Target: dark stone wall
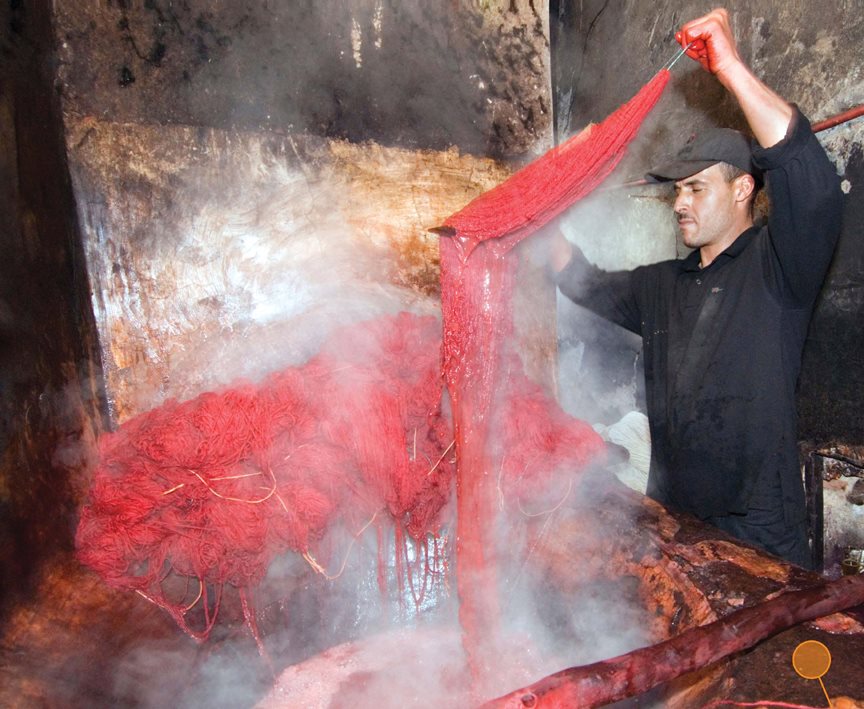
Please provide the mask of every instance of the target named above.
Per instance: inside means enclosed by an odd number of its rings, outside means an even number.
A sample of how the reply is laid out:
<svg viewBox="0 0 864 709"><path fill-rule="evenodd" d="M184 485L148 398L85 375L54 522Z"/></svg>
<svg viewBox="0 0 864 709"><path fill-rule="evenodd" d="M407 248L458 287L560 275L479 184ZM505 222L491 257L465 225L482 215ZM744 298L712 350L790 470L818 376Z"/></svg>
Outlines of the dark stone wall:
<svg viewBox="0 0 864 709"><path fill-rule="evenodd" d="M677 51L673 33L684 22L710 11L714 3L662 1L638 4L633 0L557 0L550 5L555 126L560 137L602 118L630 96ZM817 442L836 441L864 444L864 419L859 411L864 400L864 329L859 325L864 319L864 223L860 190L864 188L861 141L864 137L864 120L854 122L819 134L844 181L845 201L844 226L840 244L811 325L799 389L801 438ZM730 0L724 4L731 13L741 55L768 84L789 100L798 103L811 120L820 120L862 102L864 91L858 72L864 23L857 3L812 3L796 0L781 4L764 0ZM685 57L673 70L673 80L657 109L645 125L616 179L639 178L651 164L670 155L688 135L711 123L744 129L747 125L735 102L713 77ZM610 381L633 376L632 358L623 366L609 367L604 376ZM669 225L659 222L639 224L647 241ZM607 199L607 209L616 209L633 196L622 192Z"/></svg>
<svg viewBox="0 0 864 709"><path fill-rule="evenodd" d="M436 149L455 145L471 153L499 156L519 155L530 149L550 125L545 4L522 0L504 3L425 2L421 0L369 0L347 3L337 0L307 0L272 3L250 0L227 2L148 0L141 2L114 0L97 4L65 0L57 3L62 81L69 111L120 122L179 123L223 128L276 129L358 141L372 140L384 145Z"/></svg>
<svg viewBox="0 0 864 709"><path fill-rule="evenodd" d="M188 380L216 369L186 335L206 340L215 360L230 361L217 346L236 352L241 342L229 333L260 326L250 307L266 285L315 279L315 270L345 259L353 244L393 243L391 254L378 253L375 261L396 263L403 254L422 265L399 284L428 292L437 290L437 241L425 230L470 200L472 180L489 171L479 162L489 156L516 161L548 148L551 136L548 19L545 0L426 3L419 0L375 0L274 3L257 0L215 3L205 0L85 3L56 1L57 77L65 116L69 159L84 237L109 394L117 420L157 404L162 396L198 393ZM234 235L212 230L196 244L202 210L221 211L220 222L237 220L237 212L266 215L244 227L260 236L269 270L220 280L222 273L191 264L189 254L210 253L213 263L230 258L232 273L247 260ZM296 272L290 257L318 234L328 252ZM298 288L281 290L269 312L295 312ZM362 279L397 280L376 267L365 268ZM286 176L307 183L290 196ZM319 306L339 301L335 287ZM246 373L226 371L220 385ZM318 332L326 332L326 323L314 322ZM207 202L218 194L218 207Z"/></svg>
<svg viewBox="0 0 864 709"><path fill-rule="evenodd" d="M844 224L840 242L810 327L802 368L799 392L799 409L801 437L816 444L839 443L850 445L864 445L864 328L864 203L859 192L864 182L864 160L860 139L854 146L846 167L845 177L853 187L844 199Z"/></svg>
<svg viewBox="0 0 864 709"><path fill-rule="evenodd" d="M0 613L14 594L25 593L40 562L52 553L72 550L72 515L82 494L81 477L94 432L101 426L100 381L87 279L75 222L75 210L66 162L60 107L52 76L50 5L46 2L5 3L1 12L2 34L0 73L0 134L4 148L0 156L0 211L4 215L0 246L0 405L0 541Z"/></svg>

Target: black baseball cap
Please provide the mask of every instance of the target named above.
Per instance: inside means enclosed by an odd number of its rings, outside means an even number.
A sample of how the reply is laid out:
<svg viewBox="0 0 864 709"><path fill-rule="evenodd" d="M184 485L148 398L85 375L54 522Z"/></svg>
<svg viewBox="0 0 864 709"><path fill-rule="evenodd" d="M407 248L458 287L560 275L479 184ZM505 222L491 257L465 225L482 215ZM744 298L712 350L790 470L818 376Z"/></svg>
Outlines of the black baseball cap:
<svg viewBox="0 0 864 709"><path fill-rule="evenodd" d="M753 164L752 155L754 144L751 138L736 130L725 128L713 128L693 137L678 153L675 160L652 170L645 175L648 182L663 182L680 180L697 173L719 162L724 162L739 168L753 176L759 186L763 183L762 171Z"/></svg>

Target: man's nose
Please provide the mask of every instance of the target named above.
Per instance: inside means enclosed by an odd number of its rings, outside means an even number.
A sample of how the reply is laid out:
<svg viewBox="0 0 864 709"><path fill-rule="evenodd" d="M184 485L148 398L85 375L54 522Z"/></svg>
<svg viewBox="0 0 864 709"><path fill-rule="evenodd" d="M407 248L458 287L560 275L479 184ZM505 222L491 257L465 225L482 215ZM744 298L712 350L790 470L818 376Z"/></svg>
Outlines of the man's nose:
<svg viewBox="0 0 864 709"><path fill-rule="evenodd" d="M678 193L674 201L673 209L676 214L680 214L688 210L689 204L689 198L683 193Z"/></svg>

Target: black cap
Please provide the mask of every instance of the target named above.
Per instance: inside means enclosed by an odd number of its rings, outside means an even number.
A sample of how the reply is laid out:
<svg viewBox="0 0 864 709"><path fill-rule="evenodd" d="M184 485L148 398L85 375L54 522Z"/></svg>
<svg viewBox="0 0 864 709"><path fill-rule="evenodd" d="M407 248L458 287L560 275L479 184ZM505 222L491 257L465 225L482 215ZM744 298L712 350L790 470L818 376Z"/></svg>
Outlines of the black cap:
<svg viewBox="0 0 864 709"><path fill-rule="evenodd" d="M646 179L651 182L677 181L697 173L719 162L724 162L739 168L752 175L758 184L762 185L762 171L752 163L753 140L739 131L725 128L713 128L691 139L678 153L675 160L650 171L646 174Z"/></svg>

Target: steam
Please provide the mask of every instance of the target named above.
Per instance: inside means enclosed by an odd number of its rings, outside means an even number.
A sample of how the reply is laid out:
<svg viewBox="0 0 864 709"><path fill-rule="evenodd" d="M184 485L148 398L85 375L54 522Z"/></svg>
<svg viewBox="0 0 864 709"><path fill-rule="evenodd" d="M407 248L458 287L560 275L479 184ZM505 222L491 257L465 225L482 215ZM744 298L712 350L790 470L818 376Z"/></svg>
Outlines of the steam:
<svg viewBox="0 0 864 709"><path fill-rule="evenodd" d="M165 328L153 341L169 347L156 353L168 376L150 406L171 395L183 399L202 391L220 388L241 377L255 380L276 368L302 363L317 351L334 326L404 309L433 313L437 301L386 283L391 275L390 247L362 241L342 210L344 185L332 172L324 182L306 164L290 167L271 161L251 162L212 193L215 177L205 165L184 174L195 206L179 214L172 247L151 250L137 265L141 280L166 291L164 299L117 298L106 305L106 315L142 332ZM384 529L385 596L378 579L379 547L374 527L358 536L356 520L342 524L318 545L320 563L334 579L327 581L290 553L275 561L259 593L259 610L274 613L283 630L268 630L263 643L281 662L304 663L288 670L271 699L285 691L285 684L328 661L315 655L341 643L350 643L364 673L376 674L338 692L359 706L396 706L437 695L443 701L469 689L456 619L455 585L441 573L431 579L422 602L397 575L396 548L390 527ZM544 579L543 549L581 506L590 505L590 493L569 470L549 471L548 493L533 500L533 510L500 516L495 554L502 602L501 633L485 643L485 666L496 669L484 691L489 697L562 668L615 655L648 642L637 610L611 586L591 578L562 595ZM249 641L210 658L183 700L187 706L246 704L267 689L256 647ZM612 422L635 406L635 366L630 380L619 384L613 407L600 393L595 404L577 392L602 389L593 380L590 348L604 337L593 332L597 324L581 326L573 346L562 353L562 388L577 416L591 423ZM426 667L421 680L405 681L405 652L380 641L379 632L389 628L407 643L427 647L426 633L447 636L439 648L412 650L410 664ZM589 240L604 209L589 206L563 224L590 250L597 245ZM116 677L121 683L150 663L170 662L158 648L140 648ZM443 554L453 554L454 521L448 516L444 529ZM602 548L572 549L576 559L604 553ZM599 544L609 532L592 528L590 540ZM416 562L421 549L411 542L408 562ZM159 706L159 698L141 697L143 706ZM143 398L132 406L148 407Z"/></svg>
<svg viewBox="0 0 864 709"><path fill-rule="evenodd" d="M610 426L631 411L644 411L644 393L640 338L590 313L558 294L560 390L562 404L569 413L590 422ZM630 189L602 189L567 212L560 221L561 232L582 251L590 262L607 271L628 270L641 265L678 257L679 246L669 204L669 192L659 185ZM614 175L604 184L613 186L617 179Z"/></svg>
<svg viewBox="0 0 864 709"><path fill-rule="evenodd" d="M380 146L369 143L339 164L338 146L319 139L242 134L196 134L177 127L177 142L191 146L155 179L144 166L136 176L153 189L151 200L165 208L155 219L139 215L134 195L112 194L100 214L87 214L82 221L92 232L91 261L96 272L113 275L103 282L98 316L113 367L109 374L120 421L172 398L185 399L308 360L336 326L406 309L418 313L436 312L438 300L394 284L394 232L408 220L369 225L363 202L373 196L385 213L410 204L427 226L461 205L463 194L430 208L424 201L425 181L397 192L398 174L374 172ZM262 641L280 664L291 663L268 701L296 695L288 688L338 670L338 657L354 657L356 672L330 689L356 706L403 706L437 697L445 704L470 686L456 616L455 583L442 572L430 578L423 600L400 580L392 528L384 527L382 554L374 526L357 536L364 519L339 524L316 548L317 560L333 579L325 579L295 554L276 559L258 593L258 609L272 621ZM549 584L542 558L580 509L591 505L591 491L568 470L551 471L547 491L528 512L499 516L495 551L502 600L501 633L486 643L485 665L496 670L484 692L497 694L562 668L615 655L647 642L639 612L614 584L599 582L595 569L565 594ZM566 409L586 422L610 425L639 406L637 343L616 344L605 324L582 322L570 332L561 351L561 390ZM661 203L632 201L625 211L600 198L582 204L562 219L562 228L599 266L622 268L652 259L635 225L656 221ZM266 692L270 680L250 638L214 650L181 700L188 707L247 705ZM136 695L142 706L165 706L163 695L142 696L138 679L176 661L173 650L145 643L128 656L113 677L119 696ZM358 73L376 65L376 52L388 52L385 28L360 26L346 50ZM592 528L589 546L567 549L579 561L601 556L612 531ZM598 379L598 363L617 359L625 364L626 378ZM453 555L453 514L445 518L441 553ZM378 96L381 77L371 75L361 89ZM422 568L421 548L411 541L408 561ZM607 230L629 235L612 241L596 236ZM671 244L659 239L652 244L666 256ZM123 247L126 234L136 235L135 250ZM384 162L419 160L388 153ZM384 595L376 568L383 557ZM475 167L452 161L473 178Z"/></svg>

